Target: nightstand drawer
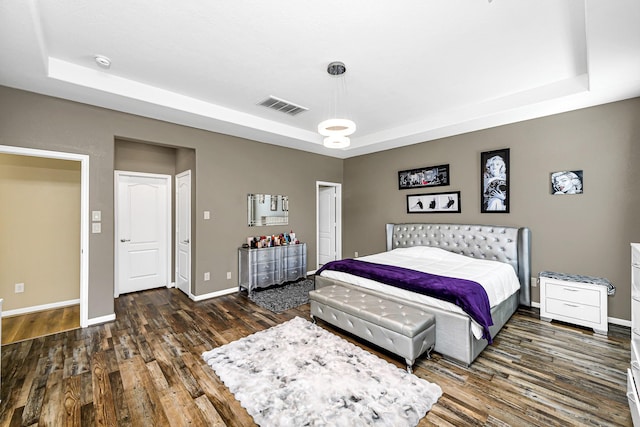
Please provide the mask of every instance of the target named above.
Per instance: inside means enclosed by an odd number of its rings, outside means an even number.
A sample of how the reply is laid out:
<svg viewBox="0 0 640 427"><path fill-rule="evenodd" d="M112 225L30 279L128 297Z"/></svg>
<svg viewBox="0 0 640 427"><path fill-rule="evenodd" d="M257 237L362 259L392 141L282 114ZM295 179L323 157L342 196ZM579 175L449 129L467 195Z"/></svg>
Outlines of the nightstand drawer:
<svg viewBox="0 0 640 427"><path fill-rule="evenodd" d="M567 282L557 281L545 281L544 284L546 297L582 305L589 305L599 307L600 303L601 294L598 289L577 286L574 284L568 284Z"/></svg>
<svg viewBox="0 0 640 427"><path fill-rule="evenodd" d="M554 318L571 322L579 321L588 322L599 325L601 313L599 307L571 302L564 300L559 300L551 298L546 298L546 311L551 314L555 315Z"/></svg>

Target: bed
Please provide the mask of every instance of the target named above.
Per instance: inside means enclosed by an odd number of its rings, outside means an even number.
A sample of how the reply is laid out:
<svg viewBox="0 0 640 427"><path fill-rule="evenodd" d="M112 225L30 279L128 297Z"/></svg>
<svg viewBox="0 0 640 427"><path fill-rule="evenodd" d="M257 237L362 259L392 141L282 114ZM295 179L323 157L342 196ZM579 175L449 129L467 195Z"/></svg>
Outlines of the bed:
<svg viewBox="0 0 640 427"><path fill-rule="evenodd" d="M493 325L487 329L493 338L517 309L519 305L531 306L530 286L531 274L530 247L531 235L529 228L485 225L421 223L386 224L386 248L388 252L360 258L372 262L377 262L387 256L403 252L402 248L416 248L405 251L413 256L424 247L437 249L424 252L441 252L448 258L448 253L463 255L460 260L466 261L469 257L478 260L498 261L495 271L509 270L515 281L513 292L500 298L499 302L492 304L490 309ZM366 292L405 301L409 305L417 306L433 314L436 319L436 340L435 351L447 358L469 366L488 344L488 340L482 337L482 328L463 311L451 303L435 301L431 298L370 280L356 277L346 273L325 270L315 277L315 287L319 288L336 284L357 289L366 288ZM511 266L512 270L502 264ZM433 274L441 274L439 270Z"/></svg>

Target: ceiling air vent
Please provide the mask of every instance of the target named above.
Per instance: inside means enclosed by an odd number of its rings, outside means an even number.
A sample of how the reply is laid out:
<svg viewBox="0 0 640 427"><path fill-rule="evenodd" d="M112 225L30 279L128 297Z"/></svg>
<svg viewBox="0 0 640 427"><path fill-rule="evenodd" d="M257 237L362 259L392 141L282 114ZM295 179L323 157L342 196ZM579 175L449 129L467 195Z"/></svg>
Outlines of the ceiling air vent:
<svg viewBox="0 0 640 427"><path fill-rule="evenodd" d="M273 96L269 96L268 98L258 104L277 111L285 113L289 115L294 116L300 113L308 110L308 108L297 105L290 102Z"/></svg>

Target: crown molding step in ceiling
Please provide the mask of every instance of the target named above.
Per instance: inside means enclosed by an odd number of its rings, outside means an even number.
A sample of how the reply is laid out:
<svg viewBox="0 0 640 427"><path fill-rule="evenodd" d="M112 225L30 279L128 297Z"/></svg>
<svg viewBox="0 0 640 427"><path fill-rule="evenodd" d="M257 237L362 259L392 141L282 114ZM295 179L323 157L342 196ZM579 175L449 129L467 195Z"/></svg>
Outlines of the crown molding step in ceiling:
<svg viewBox="0 0 640 427"><path fill-rule="evenodd" d="M640 2L636 0L518 0L453 0L445 2L406 1L400 6L392 1L370 2L364 0L303 3L292 0L275 0L268 2L209 2L202 0L156 3L152 9L145 0L116 0L109 2L0 0L0 85L11 87L192 127L340 158L346 158L640 96ZM329 119L344 119L350 122L325 122Z"/></svg>

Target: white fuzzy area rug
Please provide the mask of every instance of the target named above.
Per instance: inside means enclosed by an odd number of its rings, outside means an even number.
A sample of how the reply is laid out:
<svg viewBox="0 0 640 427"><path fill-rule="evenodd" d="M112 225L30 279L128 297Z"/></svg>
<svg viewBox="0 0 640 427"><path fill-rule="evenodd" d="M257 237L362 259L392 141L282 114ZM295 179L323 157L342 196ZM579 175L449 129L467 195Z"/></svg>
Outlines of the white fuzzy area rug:
<svg viewBox="0 0 640 427"><path fill-rule="evenodd" d="M395 366L306 320L297 317L289 321L206 352L201 355L259 425L264 427L281 426L415 426L442 394L441 388Z"/></svg>

